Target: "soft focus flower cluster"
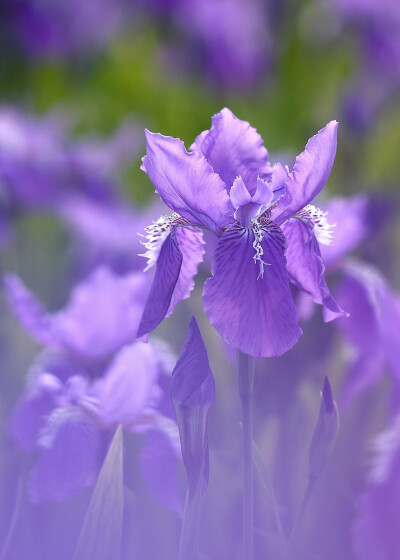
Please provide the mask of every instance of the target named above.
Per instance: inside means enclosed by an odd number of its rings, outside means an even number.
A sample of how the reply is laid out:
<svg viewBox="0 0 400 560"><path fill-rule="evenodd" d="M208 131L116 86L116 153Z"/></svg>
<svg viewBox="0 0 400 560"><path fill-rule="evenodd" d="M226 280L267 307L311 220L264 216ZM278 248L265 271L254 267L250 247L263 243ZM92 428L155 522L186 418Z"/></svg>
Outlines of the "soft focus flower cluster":
<svg viewBox="0 0 400 560"><path fill-rule="evenodd" d="M235 353L255 357L253 412L254 509L254 559L398 560L400 512L400 236L398 231L400 11L397 0L330 0L290 2L243 0L2 0L0 7L0 350L0 560L162 560L243 559L240 401L237 392Z"/></svg>

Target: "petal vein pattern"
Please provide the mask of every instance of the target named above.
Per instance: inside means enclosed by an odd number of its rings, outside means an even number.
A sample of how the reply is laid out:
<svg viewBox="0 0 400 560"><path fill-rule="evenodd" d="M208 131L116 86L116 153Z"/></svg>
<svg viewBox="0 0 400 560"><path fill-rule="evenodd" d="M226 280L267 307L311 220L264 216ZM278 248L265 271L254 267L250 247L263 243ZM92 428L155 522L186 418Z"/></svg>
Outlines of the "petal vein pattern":
<svg viewBox="0 0 400 560"><path fill-rule="evenodd" d="M290 291L284 256L286 245L285 238L279 227L273 224L268 224L263 227L263 238L260 242L264 258L271 266L260 276L260 267L255 264L254 252L255 234L253 230L236 225L225 232L219 242L215 253L213 267L213 276L204 284L203 305L212 325L218 330L227 344L255 357L281 355L292 347L297 341L302 332L297 323L297 314Z"/></svg>

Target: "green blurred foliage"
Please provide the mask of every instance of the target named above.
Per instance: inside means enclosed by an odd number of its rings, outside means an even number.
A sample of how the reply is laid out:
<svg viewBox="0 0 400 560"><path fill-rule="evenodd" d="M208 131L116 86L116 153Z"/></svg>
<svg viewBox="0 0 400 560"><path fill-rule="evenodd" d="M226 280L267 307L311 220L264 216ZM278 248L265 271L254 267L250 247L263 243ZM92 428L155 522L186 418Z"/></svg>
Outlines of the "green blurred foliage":
<svg viewBox="0 0 400 560"><path fill-rule="evenodd" d="M274 31L279 40L273 47L271 67L254 91L242 93L218 90L197 73L174 68L165 40L168 33L148 21L125 33L105 51L95 57L61 61L26 61L14 54L1 63L3 78L0 84L0 96L5 101L16 102L42 113L57 106L78 119L77 132L108 134L128 115L134 116L143 127L183 139L188 147L199 132L209 127L211 115L228 105L241 119L248 120L261 133L270 152L286 152L296 154L303 148L307 139L331 119L340 119L342 95L347 82L354 74L359 61L356 47L351 38L338 41L325 32L325 22L322 18L319 33L314 33L317 14L309 16L316 5L299 3L282 28ZM350 193L362 189L395 186L400 172L400 102L396 99L365 135L355 135L342 124L340 128L338 154L330 183L330 191ZM140 160L134 160L126 178L126 190L138 203L147 200L153 190L148 180L139 170ZM178 51L185 46L175 42L174 46Z"/></svg>

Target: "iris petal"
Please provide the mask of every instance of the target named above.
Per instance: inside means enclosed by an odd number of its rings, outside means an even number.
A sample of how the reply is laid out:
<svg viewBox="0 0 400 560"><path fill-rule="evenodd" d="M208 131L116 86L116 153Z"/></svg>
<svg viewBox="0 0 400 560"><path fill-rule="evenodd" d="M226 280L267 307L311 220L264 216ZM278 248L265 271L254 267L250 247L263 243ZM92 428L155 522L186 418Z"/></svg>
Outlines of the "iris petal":
<svg viewBox="0 0 400 560"><path fill-rule="evenodd" d="M149 333L166 317L171 315L176 305L182 300L188 298L194 286L194 276L197 272L198 265L202 260L204 254L202 233L193 227L173 227L161 247L157 261L157 267L151 290L147 300L137 335L139 337Z"/></svg>
<svg viewBox="0 0 400 560"><path fill-rule="evenodd" d="M140 458L143 475L146 479L150 491L159 501L178 513L180 516L182 513L182 504L179 496L177 471L178 461L178 457L167 434L160 430L155 429L148 433L145 444L142 450Z"/></svg>
<svg viewBox="0 0 400 560"><path fill-rule="evenodd" d="M188 153L181 140L146 131L146 155L143 160L142 168L148 175L161 199L174 211L194 224L204 227L218 234L221 227L228 223L233 211L225 186L221 179L202 155L198 153Z"/></svg>
<svg viewBox="0 0 400 560"><path fill-rule="evenodd" d="M175 287L166 317L171 315L176 305L182 300L188 298L194 287L194 277L197 273L198 265L202 262L204 253L204 244L202 232L193 227L182 227L176 229L176 236L183 258L179 277Z"/></svg>
<svg viewBox="0 0 400 560"><path fill-rule="evenodd" d="M142 317L136 337L141 337L155 329L158 324L164 319L169 309L175 287L178 281L183 259L183 256L176 238L175 230L174 228L166 238L161 248L157 262L155 275L151 289L146 302Z"/></svg>
<svg viewBox="0 0 400 560"><path fill-rule="evenodd" d="M337 132L338 122L332 121L327 125L308 141L305 150L297 157L292 171L289 175L286 182L286 193L277 203L276 207L272 214L272 219L278 223L282 223L287 219L295 214L305 206L310 203L321 190L325 184L332 168L336 153L337 141Z"/></svg>
<svg viewBox="0 0 400 560"><path fill-rule="evenodd" d="M121 423L126 424L133 423L146 407L150 405L156 396L156 385L159 369L159 364L153 346L140 342L136 342L128 346L125 346L114 358L103 378L97 382L94 392L99 402L99 413L105 425L110 426Z"/></svg>
<svg viewBox="0 0 400 560"><path fill-rule="evenodd" d="M302 332L297 323L297 314L291 295L285 264L285 239L279 227L270 224L264 231L261 243L263 262L268 266L264 266L264 274L260 277L260 265L254 260L256 236L251 228L243 228L236 226L225 232L220 240L215 253L213 267L213 277L204 284L203 305L212 325L218 330L227 344L246 353L257 357L281 355L292 347L297 341Z"/></svg>
<svg viewBox="0 0 400 560"><path fill-rule="evenodd" d="M286 255L288 275L294 283L311 297L313 301L324 306L328 311L323 318L331 320L346 314L337 304L333 298L327 285L324 274L325 268L322 261L318 242L313 232L313 224L296 218L291 218L283 224L282 229L288 241L288 247Z"/></svg>
<svg viewBox="0 0 400 560"><path fill-rule="evenodd" d="M229 109L225 108L212 117L212 129L199 135L191 147L191 149L204 155L215 171L222 179L229 190L235 178L239 175L243 178L245 184L251 195L255 193L257 185L257 176L267 180L271 175L271 166L268 160L268 152L259 133L248 122L239 120Z"/></svg>

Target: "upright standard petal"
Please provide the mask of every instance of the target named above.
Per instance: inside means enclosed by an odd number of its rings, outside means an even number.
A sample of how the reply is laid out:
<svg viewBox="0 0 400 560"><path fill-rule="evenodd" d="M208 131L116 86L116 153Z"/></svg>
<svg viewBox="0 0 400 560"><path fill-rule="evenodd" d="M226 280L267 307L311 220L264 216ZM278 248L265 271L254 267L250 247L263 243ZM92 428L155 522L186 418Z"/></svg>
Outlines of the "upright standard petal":
<svg viewBox="0 0 400 560"><path fill-rule="evenodd" d="M200 134L192 145L191 149L203 154L214 170L222 179L229 190L238 174L242 177L251 195L255 193L257 186L257 177L268 180L271 176L272 169L268 159L268 152L259 133L248 122L239 120L229 109L225 108L212 117L212 125L211 129Z"/></svg>
<svg viewBox="0 0 400 560"><path fill-rule="evenodd" d="M64 347L73 353L94 359L106 357L117 351L124 345L134 339L143 310L143 302L148 292L148 282L146 276L142 273L134 273L122 276L116 275L104 266L96 270L86 279L73 290L70 300L66 308L54 315L54 322Z"/></svg>
<svg viewBox="0 0 400 560"><path fill-rule="evenodd" d="M172 374L171 389L171 394L177 418L184 464L187 472L189 488L189 498L192 499L201 486L203 478L208 476L207 468L208 462L208 441L207 428L209 408L215 403L215 384L208 360L207 352L195 319L193 317L190 323L188 336L182 350Z"/></svg>
<svg viewBox="0 0 400 560"><path fill-rule="evenodd" d="M280 224L295 214L314 199L324 186L328 178L333 165L336 153L337 141L337 131L338 125L337 121L331 121L327 125L308 141L305 149L296 159L294 167L292 171L289 175L286 182L286 191L284 196L278 200L276 207L271 214L274 221Z"/></svg>
<svg viewBox="0 0 400 560"><path fill-rule="evenodd" d="M202 232L196 228L188 226L184 227L173 226L163 241L160 237L162 245L151 247L145 254L148 258L149 266L153 265L156 258L156 271L151 290L146 303L137 336L140 337L150 332L166 317L171 315L176 305L182 300L188 298L194 286L194 277L197 272L198 266L202 260L204 253ZM145 245L149 247L150 243Z"/></svg>
<svg viewBox="0 0 400 560"><path fill-rule="evenodd" d="M211 279L207 280L204 287L203 304L211 323L220 333L227 344L248 354L256 357L281 355L292 347L297 341L302 332L297 323L297 312L293 302L286 270L285 254L286 240L280 228L272 223L256 232L252 229L235 226L225 232L220 240L215 253Z"/></svg>
<svg viewBox="0 0 400 560"><path fill-rule="evenodd" d="M309 295L315 303L322 305L330 313L328 318L324 313L324 319L329 321L346 314L337 304L331 294L327 285L324 274L325 268L321 258L321 253L319 244L314 233L314 227L311 221L297 218L293 218L288 220L282 225L282 229L288 241L288 247L286 255L287 263L287 269L290 278L298 287Z"/></svg>
<svg viewBox="0 0 400 560"><path fill-rule="evenodd" d="M233 213L233 209L223 182L203 156L196 152L188 153L182 141L174 138L152 133L146 130L146 155L143 159L142 169L147 173L161 199L175 212L192 223L206 228L218 234L221 228L228 223Z"/></svg>

